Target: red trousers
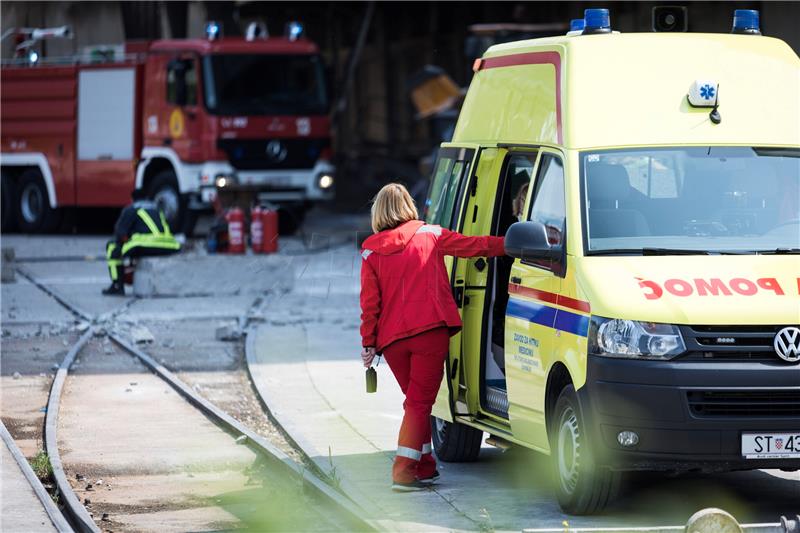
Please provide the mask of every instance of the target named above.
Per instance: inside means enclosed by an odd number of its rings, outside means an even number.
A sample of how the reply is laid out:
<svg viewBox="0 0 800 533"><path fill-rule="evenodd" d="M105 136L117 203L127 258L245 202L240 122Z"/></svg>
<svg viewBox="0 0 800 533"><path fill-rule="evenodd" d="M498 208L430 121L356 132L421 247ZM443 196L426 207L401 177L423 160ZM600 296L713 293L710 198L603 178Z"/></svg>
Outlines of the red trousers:
<svg viewBox="0 0 800 533"><path fill-rule="evenodd" d="M395 482L408 483L417 478L424 479L432 476L436 469L436 463L431 453L431 433L430 416L443 376L444 363L449 350L449 330L444 326L396 341L385 348L383 354L399 385L406 397L404 404L404 415L399 434L397 454L395 458L392 475Z"/></svg>

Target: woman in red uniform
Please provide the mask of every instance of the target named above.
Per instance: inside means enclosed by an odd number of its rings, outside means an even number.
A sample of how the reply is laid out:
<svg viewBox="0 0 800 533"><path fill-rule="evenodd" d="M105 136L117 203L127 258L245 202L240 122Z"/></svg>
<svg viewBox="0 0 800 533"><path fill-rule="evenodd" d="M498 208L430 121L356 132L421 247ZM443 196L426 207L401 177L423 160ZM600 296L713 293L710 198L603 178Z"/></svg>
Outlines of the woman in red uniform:
<svg viewBox="0 0 800 533"><path fill-rule="evenodd" d="M372 235L363 243L361 269L361 315L362 357L365 367L370 367L376 353L383 353L405 396L404 412L393 469L393 490L408 491L423 489L438 478L435 461L431 454L430 413L443 376L443 369L449 346L449 337L461 330L462 322L452 294L443 255L463 257L504 255L504 241L502 237L470 237L420 221L413 201L403 184L388 184L376 195L372 208Z"/></svg>

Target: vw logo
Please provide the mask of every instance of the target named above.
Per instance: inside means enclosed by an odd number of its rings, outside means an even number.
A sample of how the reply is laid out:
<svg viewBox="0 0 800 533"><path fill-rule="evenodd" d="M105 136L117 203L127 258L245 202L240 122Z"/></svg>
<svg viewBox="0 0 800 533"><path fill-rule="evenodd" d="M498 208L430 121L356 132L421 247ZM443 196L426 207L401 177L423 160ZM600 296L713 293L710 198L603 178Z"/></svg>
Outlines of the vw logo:
<svg viewBox="0 0 800 533"><path fill-rule="evenodd" d="M287 150L285 146L278 140L271 140L266 146L266 154L272 161L277 162L281 162L285 160L287 155Z"/></svg>
<svg viewBox="0 0 800 533"><path fill-rule="evenodd" d="M785 327L776 334L773 345L775 350L779 357L789 362L795 362L800 361L800 328L796 327Z"/></svg>

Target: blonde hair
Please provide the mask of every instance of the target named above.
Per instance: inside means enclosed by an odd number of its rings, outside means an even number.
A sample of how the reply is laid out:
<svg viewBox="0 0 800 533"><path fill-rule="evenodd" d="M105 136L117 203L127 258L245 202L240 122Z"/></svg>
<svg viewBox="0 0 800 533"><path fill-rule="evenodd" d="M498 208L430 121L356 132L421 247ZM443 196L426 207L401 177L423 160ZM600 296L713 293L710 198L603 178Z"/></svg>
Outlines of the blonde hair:
<svg viewBox="0 0 800 533"><path fill-rule="evenodd" d="M371 212L371 224L372 228L375 233L396 227L410 220L414 220L418 218L418 211L412 198L404 185L397 183L391 183L384 186L376 195L373 201Z"/></svg>

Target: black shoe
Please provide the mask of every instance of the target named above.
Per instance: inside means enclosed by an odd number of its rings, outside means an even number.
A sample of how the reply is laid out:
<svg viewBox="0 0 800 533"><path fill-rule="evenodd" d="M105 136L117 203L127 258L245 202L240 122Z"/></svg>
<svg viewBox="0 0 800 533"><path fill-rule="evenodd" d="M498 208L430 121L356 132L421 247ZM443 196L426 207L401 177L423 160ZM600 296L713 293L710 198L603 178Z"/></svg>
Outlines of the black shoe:
<svg viewBox="0 0 800 533"><path fill-rule="evenodd" d="M105 295L123 296L125 295L123 283L116 282L112 282L112 284L107 288L102 290L102 294Z"/></svg>
<svg viewBox="0 0 800 533"><path fill-rule="evenodd" d="M432 475L432 476L425 478L420 478L417 480L421 483L428 485L435 483L441 477L437 469Z"/></svg>
<svg viewBox="0 0 800 533"><path fill-rule="evenodd" d="M414 481L407 483L393 482L392 486L392 490L396 492L411 492L423 490L429 488L430 483L423 483L422 481L414 479Z"/></svg>

